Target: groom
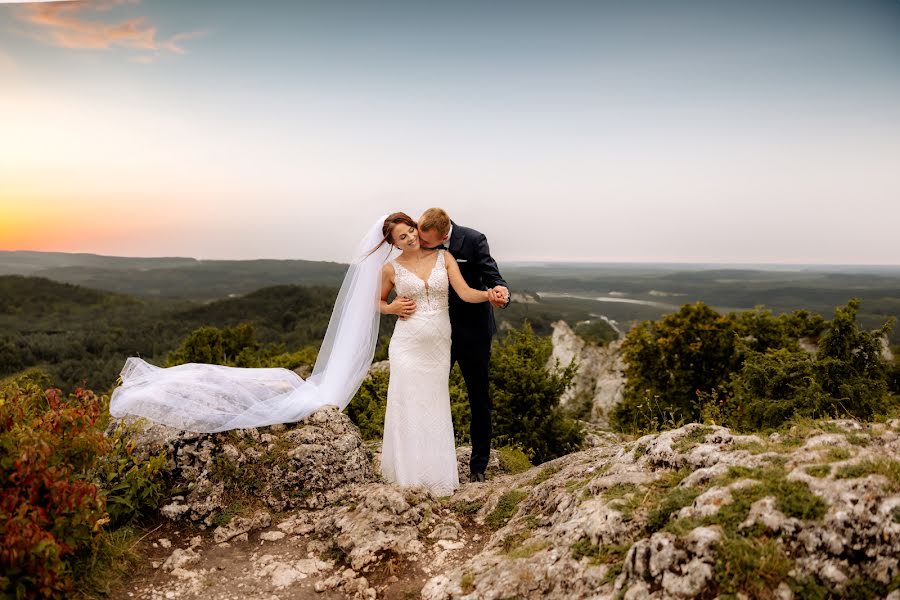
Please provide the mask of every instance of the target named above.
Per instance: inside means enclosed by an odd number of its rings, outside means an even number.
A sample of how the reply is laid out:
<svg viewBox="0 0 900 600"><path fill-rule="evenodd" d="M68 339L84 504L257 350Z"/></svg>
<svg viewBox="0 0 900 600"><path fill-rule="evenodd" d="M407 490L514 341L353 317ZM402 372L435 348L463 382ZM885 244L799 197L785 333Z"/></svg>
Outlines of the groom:
<svg viewBox="0 0 900 600"><path fill-rule="evenodd" d="M446 248L454 257L467 284L473 289L489 290L490 307L485 303L474 304L462 301L451 287L449 294L449 313L452 331L451 364L458 363L466 384L471 408L471 430L472 452L470 462L470 482L484 481L490 451L491 433L491 406L488 377L492 337L497 329L492 307L505 308L510 300L508 285L500 274L496 261L491 257L486 236L478 231L453 223L446 212L439 208L430 208L424 212L418 222L420 244L424 248Z"/></svg>

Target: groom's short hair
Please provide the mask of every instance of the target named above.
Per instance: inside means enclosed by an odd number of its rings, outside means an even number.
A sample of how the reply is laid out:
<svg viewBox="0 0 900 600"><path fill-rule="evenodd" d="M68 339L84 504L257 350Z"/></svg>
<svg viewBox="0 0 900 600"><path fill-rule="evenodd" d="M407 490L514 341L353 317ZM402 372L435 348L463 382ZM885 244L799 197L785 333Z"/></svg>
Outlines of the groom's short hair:
<svg viewBox="0 0 900 600"><path fill-rule="evenodd" d="M428 208L422 215L418 224L421 231L427 232L435 229L438 235L443 238L449 234L451 223L449 215L442 208Z"/></svg>

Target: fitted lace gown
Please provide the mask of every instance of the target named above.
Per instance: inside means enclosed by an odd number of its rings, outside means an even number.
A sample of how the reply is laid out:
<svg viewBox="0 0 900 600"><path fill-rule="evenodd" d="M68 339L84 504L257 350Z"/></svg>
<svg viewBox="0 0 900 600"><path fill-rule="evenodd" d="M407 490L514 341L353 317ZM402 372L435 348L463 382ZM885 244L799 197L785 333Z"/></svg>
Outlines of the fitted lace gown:
<svg viewBox="0 0 900 600"><path fill-rule="evenodd" d="M417 306L415 313L408 319L397 321L389 346L390 374L381 461L381 471L386 480L404 486L424 486L437 496L450 495L459 485L449 390L451 331L448 308L448 277L444 260L444 251L440 250L434 267L426 282L394 260L396 293L414 300Z"/></svg>

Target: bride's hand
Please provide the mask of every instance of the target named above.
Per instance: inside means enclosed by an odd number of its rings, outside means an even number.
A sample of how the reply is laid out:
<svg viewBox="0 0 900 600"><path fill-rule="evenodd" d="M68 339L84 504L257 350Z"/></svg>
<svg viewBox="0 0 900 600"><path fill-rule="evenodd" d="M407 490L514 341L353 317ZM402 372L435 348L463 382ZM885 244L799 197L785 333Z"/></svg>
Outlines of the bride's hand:
<svg viewBox="0 0 900 600"><path fill-rule="evenodd" d="M416 302L406 296L397 296L390 304L391 312L399 317L400 319L405 320L414 314L416 307Z"/></svg>

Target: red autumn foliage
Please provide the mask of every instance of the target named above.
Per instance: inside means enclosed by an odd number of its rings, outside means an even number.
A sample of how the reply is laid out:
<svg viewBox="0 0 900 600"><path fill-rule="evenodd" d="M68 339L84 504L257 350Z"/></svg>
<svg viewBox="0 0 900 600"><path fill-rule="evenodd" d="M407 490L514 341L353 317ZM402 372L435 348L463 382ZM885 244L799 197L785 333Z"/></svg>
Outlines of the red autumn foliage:
<svg viewBox="0 0 900 600"><path fill-rule="evenodd" d="M90 478L90 472L98 457L106 452L108 442L96 425L101 412L100 401L91 391L79 390L65 398L57 389L43 390L32 382L5 386L0 391L0 535L0 597L63 597L71 590L73 584L72 561L91 551L107 519L104 498Z"/></svg>

